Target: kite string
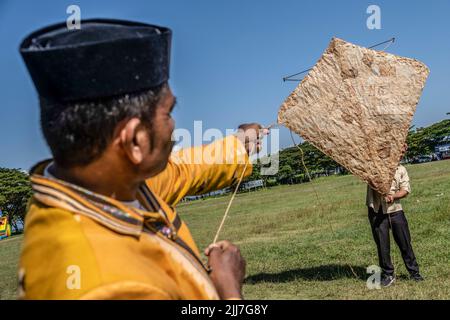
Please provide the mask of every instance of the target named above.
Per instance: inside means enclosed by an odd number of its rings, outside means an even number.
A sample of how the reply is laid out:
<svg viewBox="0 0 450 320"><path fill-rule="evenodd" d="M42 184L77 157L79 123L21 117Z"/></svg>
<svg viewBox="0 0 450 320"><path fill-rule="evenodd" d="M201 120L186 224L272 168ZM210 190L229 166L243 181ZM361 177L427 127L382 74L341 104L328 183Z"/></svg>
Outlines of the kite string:
<svg viewBox="0 0 450 320"><path fill-rule="evenodd" d="M303 151L295 141L292 132L293 131L289 129L290 135L293 143L296 148L300 151L301 155L301 159L302 165L306 174L307 174L308 179L315 194L317 199L317 200L322 212L324 207L319 197L316 189L309 173L309 171L304 161L304 153ZM348 262L347 265L356 279L358 276L351 265ZM336 233L330 222L328 225L332 233L334 238L337 238ZM322 213L321 211L321 215L322 217Z"/></svg>
<svg viewBox="0 0 450 320"><path fill-rule="evenodd" d="M249 163L250 163L250 156L253 152L254 148L256 145L255 143L250 151L242 172L236 185L232 196L229 201L223 217L215 236L213 242L213 244L217 243L218 238L223 227L226 219L228 215L230 209L244 176ZM300 150L301 154L301 161L304 169L307 175L309 182L311 182L311 186L314 192L318 203L323 211L323 205L319 197L316 189L313 183L308 169L304 161L304 153L302 149L296 144L291 129L290 131L290 135L294 145ZM353 268L349 263L348 266L355 277L358 278L358 277ZM336 236L334 229L331 224L329 226L333 234ZM267 127L269 129L277 125L277 123L273 123Z"/></svg>
<svg viewBox="0 0 450 320"><path fill-rule="evenodd" d="M244 177L247 168L249 163L250 163L250 156L253 152L254 146L256 146L256 143L255 143L249 153L245 165L232 195L232 196L229 201L223 217L220 225L218 229L214 238L213 243L214 244L217 242L218 238L228 214L229 211L231 207L232 202L233 202L240 185Z"/></svg>
<svg viewBox="0 0 450 320"><path fill-rule="evenodd" d="M309 182L312 182L312 180L308 169L304 161L304 153L302 149L296 144L292 133L292 130L289 130L292 141L295 147L300 151L301 155L301 162L305 172L308 178ZM320 205L320 199L316 190L312 184L310 185L312 186L318 202Z"/></svg>

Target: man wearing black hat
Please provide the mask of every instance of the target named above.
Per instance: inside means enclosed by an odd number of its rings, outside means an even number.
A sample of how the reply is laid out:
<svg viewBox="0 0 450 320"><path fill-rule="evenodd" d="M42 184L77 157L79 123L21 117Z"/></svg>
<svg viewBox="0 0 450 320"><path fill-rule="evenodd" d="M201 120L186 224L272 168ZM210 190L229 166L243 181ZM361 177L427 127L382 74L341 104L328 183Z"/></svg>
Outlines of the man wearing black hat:
<svg viewBox="0 0 450 320"><path fill-rule="evenodd" d="M208 267L204 266L188 228L173 208L185 195L199 194L230 185L251 172L251 165L246 167L249 151L259 149L261 125L253 124L241 126L241 132L208 145L185 150L171 155L174 122L170 115L176 101L168 85L171 32L168 28L120 20L85 20L79 30L68 30L63 23L35 31L22 42L20 50L40 97L42 131L54 158L37 164L32 170L31 182L34 192L26 219L24 243L21 256L19 274L21 297L29 299L223 299L242 298L241 289L245 271L245 262L236 246L227 241L221 241L208 247L205 253L208 257ZM216 163L198 161L198 154L215 154Z"/></svg>

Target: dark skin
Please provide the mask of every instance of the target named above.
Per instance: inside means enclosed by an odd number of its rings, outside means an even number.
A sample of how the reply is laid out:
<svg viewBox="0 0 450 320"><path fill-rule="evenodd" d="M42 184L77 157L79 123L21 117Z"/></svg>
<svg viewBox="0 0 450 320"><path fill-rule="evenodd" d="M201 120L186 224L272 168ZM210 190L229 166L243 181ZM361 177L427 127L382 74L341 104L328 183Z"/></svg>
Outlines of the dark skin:
<svg viewBox="0 0 450 320"><path fill-rule="evenodd" d="M135 200L138 189L145 179L157 175L166 167L173 144L171 140L171 135L174 129L174 122L170 114L175 104L175 99L169 89L163 89L162 98L156 109L150 133L139 118L133 118L123 121L117 125L112 141L99 158L85 166L69 168L61 168L56 162L50 170L52 174L61 179L81 186L94 192L122 201L130 201ZM149 135L154 135L160 138L151 140Z"/></svg>
<svg viewBox="0 0 450 320"><path fill-rule="evenodd" d="M224 240L210 245L206 248L204 253L208 258L208 264L210 268L210 277L215 285L218 292L222 299L237 298L242 299L242 286L245 275L246 263L240 252L240 249L235 245L228 241Z"/></svg>
<svg viewBox="0 0 450 320"><path fill-rule="evenodd" d="M147 129L139 118L127 119L118 124L115 130L112 141L100 157L86 166L69 168L64 168L55 163L49 170L57 178L76 184L92 191L121 201L131 201L135 200L140 185L147 179L156 175L165 169L173 146L171 138L175 125L171 113L177 101L167 86L163 91L154 116L151 129ZM221 298L225 299L242 297L241 290L245 272L245 262L238 247L227 241L221 241L207 248L205 253L208 257L208 264L212 270L210 276ZM244 144L248 153L258 151L260 147L260 138L267 133L258 123L241 125L238 137Z"/></svg>

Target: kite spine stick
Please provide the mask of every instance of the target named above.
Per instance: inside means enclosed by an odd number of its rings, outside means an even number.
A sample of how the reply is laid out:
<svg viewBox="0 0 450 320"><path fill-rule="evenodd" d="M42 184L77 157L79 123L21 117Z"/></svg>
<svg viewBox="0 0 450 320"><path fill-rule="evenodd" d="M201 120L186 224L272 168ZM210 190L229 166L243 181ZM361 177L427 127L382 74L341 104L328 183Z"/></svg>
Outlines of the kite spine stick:
<svg viewBox="0 0 450 320"><path fill-rule="evenodd" d="M283 77L283 82L290 81L300 81L303 79L299 79L297 78L293 79L295 76L303 74L310 71L314 67L310 67L312 68L309 68L300 72ZM393 37L388 40L378 43L369 47L366 48L371 49L372 49L383 44L385 44L387 43L386 47L381 50L381 51L385 51L389 46L395 42L396 38L394 37Z"/></svg>

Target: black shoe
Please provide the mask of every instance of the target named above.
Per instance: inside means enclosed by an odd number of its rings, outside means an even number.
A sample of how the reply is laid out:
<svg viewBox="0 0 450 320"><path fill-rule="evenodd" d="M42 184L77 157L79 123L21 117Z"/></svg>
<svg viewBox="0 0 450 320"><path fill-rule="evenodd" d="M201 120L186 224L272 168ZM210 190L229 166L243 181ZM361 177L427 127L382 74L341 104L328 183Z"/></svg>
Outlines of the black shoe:
<svg viewBox="0 0 450 320"><path fill-rule="evenodd" d="M418 273L414 274L412 274L410 275L410 279L413 280L417 282L424 281L424 278Z"/></svg>
<svg viewBox="0 0 450 320"><path fill-rule="evenodd" d="M383 275L381 281L381 286L384 287L388 287L392 285L395 281L396 280L394 276L390 275Z"/></svg>

